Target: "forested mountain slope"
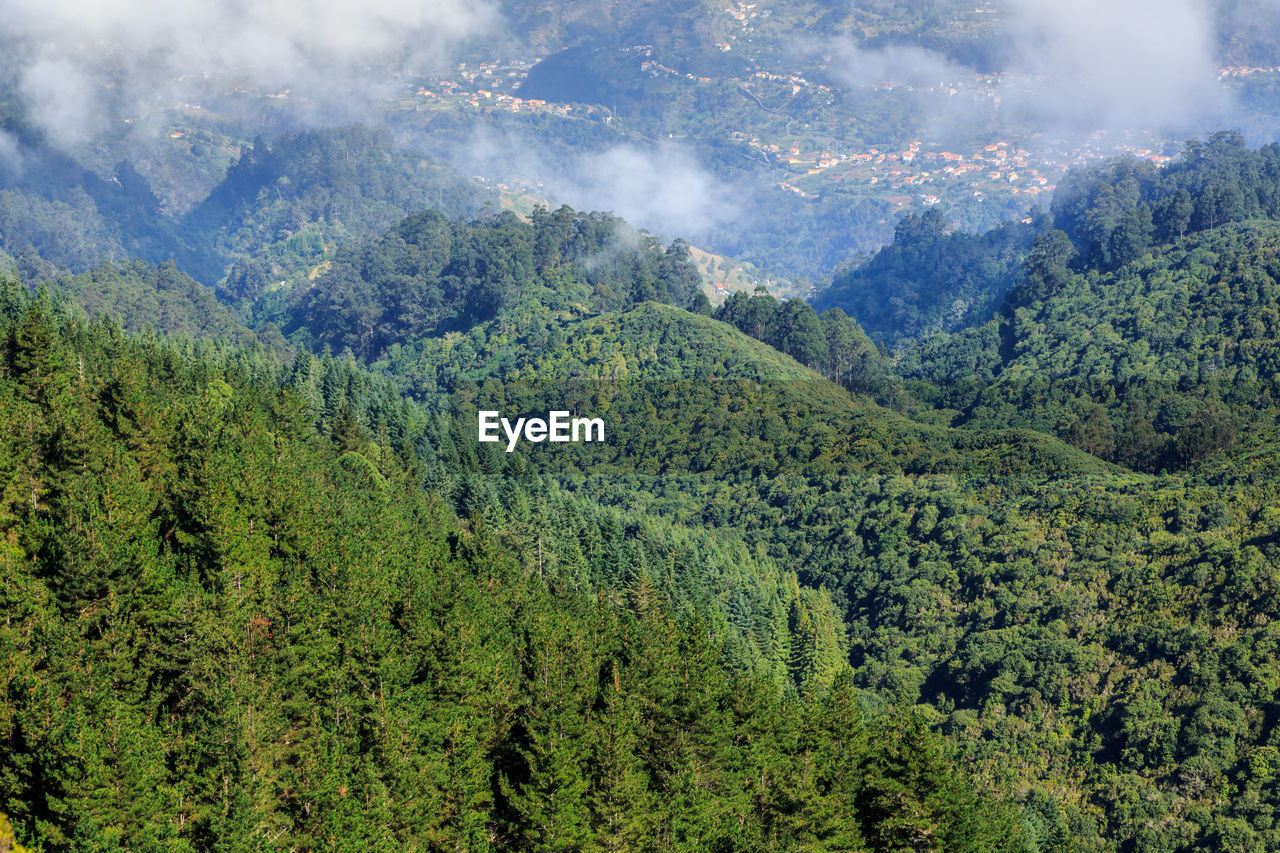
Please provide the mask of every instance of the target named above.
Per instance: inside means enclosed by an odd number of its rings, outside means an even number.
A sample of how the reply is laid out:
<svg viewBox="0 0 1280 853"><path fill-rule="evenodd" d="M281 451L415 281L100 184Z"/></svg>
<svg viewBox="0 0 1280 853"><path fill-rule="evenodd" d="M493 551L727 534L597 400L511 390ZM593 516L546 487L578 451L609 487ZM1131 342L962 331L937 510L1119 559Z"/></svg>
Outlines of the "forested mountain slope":
<svg viewBox="0 0 1280 853"><path fill-rule="evenodd" d="M432 211L409 217L382 235L339 253L313 286L297 286L280 308L281 327L317 348L348 349L365 359L380 357L393 345L411 343L422 337L462 331L501 315L512 316L525 304L540 312L557 311L601 312L652 299L708 312L700 275L689 259L687 247L677 241L665 249L653 237L638 233L612 215L579 213L565 206L551 213L539 207L527 223L508 212L477 220L451 219Z"/></svg>
<svg viewBox="0 0 1280 853"><path fill-rule="evenodd" d="M86 323L42 294L33 303L8 287L0 379L0 503L4 689L0 703L0 807L13 818L20 837L48 849L222 849L241 846L520 849L599 845L607 849L814 848L896 850L924 839L947 850L1018 850L1025 833L1008 809L979 796L948 760L946 744L910 718L867 716L842 678L828 693L781 699L775 684L751 674L728 676L719 661L724 649L696 612L674 619L642 574L624 604L573 586L570 575L529 570L503 530L479 515L460 521L441 498L419 488L418 453L369 439L348 406L315 422L293 371L250 352L128 338L108 322Z"/></svg>
<svg viewBox="0 0 1280 853"><path fill-rule="evenodd" d="M180 338L130 337L108 319L86 324L55 298L5 288L0 520L6 577L0 795L21 836L57 849L279 843L407 847L776 849L1267 850L1279 846L1275 622L1280 533L1275 490L1275 280L1280 239L1267 189L1273 154L1245 151L1223 136L1162 171L1121 164L1075 177L1048 220L973 239L920 219L865 277L931 270L918 284L920 317L945 315L946 260L954 249L961 297L997 306L994 320L887 355L849 317L762 295L733 297L712 317L682 243L664 245L607 214L537 209L530 218L419 213L326 253L313 270L240 295L261 345L175 268L123 263L53 283L56 294ZM513 416L564 408L605 419L607 442L568 448L479 444L474 411L484 403ZM277 215L262 188L234 196L250 233ZM272 344L272 321L290 335L294 353Z"/></svg>
<svg viewBox="0 0 1280 853"><path fill-rule="evenodd" d="M474 215L495 198L492 192L423 156L396 145L386 133L356 126L283 134L268 142L260 137L247 146L207 197L179 219L166 214L147 182L127 160L118 164L108 180L95 175L25 125L11 104L0 101L0 126L16 143L14 156L0 159L0 248L19 259L24 275L33 280L57 275L58 269L80 274L104 263L139 259L155 263L173 260L182 271L211 287L221 284L229 300L253 299L285 278L311 271L336 249L358 238L380 233L408 214L431 208L457 215Z"/></svg>
<svg viewBox="0 0 1280 853"><path fill-rule="evenodd" d="M860 266L840 271L814 301L819 308L841 307L879 341L899 343L983 324L1008 296L1020 305L1043 298L1057 285L1043 273L1064 267L1076 272L1109 273L1185 236L1237 222L1280 218L1280 143L1250 150L1239 133L1219 132L1204 140L1191 140L1178 157L1163 167L1132 157L1069 171L1054 193L1049 215L1029 217L1031 222L1008 223L979 236L954 231L936 210L901 219L893 241ZM1029 281L1026 264L1048 260L1051 267ZM1046 234L1056 228L1062 235Z"/></svg>
<svg viewBox="0 0 1280 853"><path fill-rule="evenodd" d="M180 221L185 232L204 235L217 252L206 269L188 271L209 285L217 284L236 260L223 289L234 299L255 299L268 284L321 263L337 248L365 236L379 234L409 214L432 208L454 216L479 214L484 204L497 198L478 184L426 158L395 145L385 132L355 126L285 135L269 142L257 137L228 169L225 178Z"/></svg>
<svg viewBox="0 0 1280 853"><path fill-rule="evenodd" d="M924 379L941 389L946 403L960 410L956 421L975 426L1022 424L1057 433L1099 457L1149 471L1184 468L1231 447L1244 436L1275 438L1275 372L1280 365L1276 321L1280 305L1276 282L1280 269L1280 227L1268 220L1231 224L1187 237L1110 272L1074 274L1066 267L1036 272L1055 281L1052 295L1018 308L980 328L929 341L904 355L898 365L906 376Z"/></svg>
<svg viewBox="0 0 1280 853"><path fill-rule="evenodd" d="M82 309L90 318L104 313L118 320L126 331L137 332L147 329L166 334L224 340L248 347L256 341L281 351L289 347L282 335L271 325L256 332L247 327L241 317L230 307L219 301L214 291L181 272L172 262L158 267L138 260L100 266L80 275L62 275L48 282L48 288Z"/></svg>
<svg viewBox="0 0 1280 853"><path fill-rule="evenodd" d="M173 221L160 212L160 203L143 177L126 160L116 165L109 179L95 174L52 145L44 135L24 124L12 100L0 95L0 130L13 149L0 159L0 249L17 258L26 276L45 271L48 264L80 273L105 262L141 258L155 263L176 258L185 270L199 267L207 251L202 240L180 232Z"/></svg>
<svg viewBox="0 0 1280 853"><path fill-rule="evenodd" d="M769 294L758 291L750 297L741 292L735 293L717 309L714 316L756 339L767 343L850 390L884 399L891 395L894 388L892 373L882 352L872 343L859 324L852 320L839 308L830 309L820 316L803 300L791 299L780 303Z"/></svg>
<svg viewBox="0 0 1280 853"><path fill-rule="evenodd" d="M426 399L449 391L473 405L487 398L514 412L537 412L559 401L606 414L613 443L566 456L519 450L520 463L571 488L579 498L738 538L781 566L795 566L802 584L827 590L845 621L855 684L884 700L927 707L937 726L961 739L987 779L1019 785L1036 849L1216 849L1235 840L1264 849L1276 839L1266 817L1276 797L1268 750L1273 748L1270 635L1275 525L1268 482L1234 482L1226 455L1216 484L1124 473L1053 440L1034 417L950 429L911 420L850 392L725 324L664 304L563 300L548 279L581 293L575 274L549 279L547 268L470 329L401 336L371 366L411 394ZM1138 312L1163 275L1183 275L1197 314L1186 320L1189 338L1166 341L1166 354L1187 350L1192 361L1223 350L1194 336L1213 314L1227 315L1244 294L1214 275L1201 249L1216 240L1238 240L1245 285L1260 299L1268 230L1246 223L1201 234L1114 271L1063 272L1061 282L1033 264L1029 281L1057 281L1053 296L1036 298L1020 283L1008 309L1026 331L1058 328L1071 341L1100 304ZM725 317L799 353L803 342L831 344L820 319L761 297L740 297ZM999 323L968 333L987 347L938 355L932 365L966 365L904 388L926 400L981 394L974 370L990 354L1002 366L1008 342ZM1190 452L1220 434L1193 404L1169 440ZM1169 362L1185 378L1173 390L1182 405L1214 392L1207 374L1186 379L1185 362ZM380 275L361 280L388 299L408 284ZM1072 283L1100 283L1095 304L1071 303ZM1060 385L1070 391L1069 373L1053 374L1054 364L1021 371ZM1041 345L1019 331L1011 364ZM1068 369L1068 347L1042 345ZM511 464L499 450L486 464L500 472ZM466 435L475 425L464 413L454 432ZM1032 257L1052 261L1042 242Z"/></svg>
<svg viewBox="0 0 1280 853"><path fill-rule="evenodd" d="M999 307L1002 297L1019 282L1023 263L1035 236L1047 227L1044 218L1030 223L1008 223L979 236L953 231L938 208L932 208L921 215L907 214L896 226L893 241L860 266L842 271L813 300L818 310L838 307L852 316L878 340L890 345L982 323Z"/></svg>

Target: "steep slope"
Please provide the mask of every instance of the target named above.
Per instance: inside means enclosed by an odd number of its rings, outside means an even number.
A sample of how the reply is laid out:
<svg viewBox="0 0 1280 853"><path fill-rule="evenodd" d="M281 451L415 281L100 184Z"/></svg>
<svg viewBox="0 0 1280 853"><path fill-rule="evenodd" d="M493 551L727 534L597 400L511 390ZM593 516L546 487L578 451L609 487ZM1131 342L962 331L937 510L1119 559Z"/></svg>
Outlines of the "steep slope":
<svg viewBox="0 0 1280 853"><path fill-rule="evenodd" d="M947 757L948 746L909 717L867 717L843 677L825 697L783 702L773 684L747 674L730 678L716 661L722 651L697 616L674 620L643 582L623 607L524 569L521 557L480 517L463 522L417 484L412 461L362 435L341 412L318 433L299 394L277 385L263 353L188 351L83 322L48 300L5 307L0 385L0 595L5 688L0 697L0 807L40 849L220 849L285 844L297 847L544 849L560 843L691 851L740 845L895 850L922 834L955 851L1016 850L1023 834L1009 810L978 794Z"/></svg>
<svg viewBox="0 0 1280 853"><path fill-rule="evenodd" d="M909 214L896 225L893 241L861 265L838 272L829 285L812 300L818 311L837 307L856 318L873 338L891 347L903 342L980 324L992 315L1006 294L1020 281L1021 268L1035 236L1048 228L1047 222L1009 223L978 236L951 230L938 208L932 208L919 216Z"/></svg>
<svg viewBox="0 0 1280 853"><path fill-rule="evenodd" d="M180 234L174 222L161 212L160 205L145 179L126 160L117 164L108 178L94 174L24 123L12 101L0 93L0 129L13 149L0 158L0 249L17 258L25 276L43 276L52 267L80 273L106 262L140 258L157 264L174 258L185 269L199 268L208 258L208 246L197 236Z"/></svg>
<svg viewBox="0 0 1280 853"><path fill-rule="evenodd" d="M1276 317L1280 307L1280 227L1270 220L1239 223L1194 234L1108 273L1064 274L1049 297L1016 309L1003 319L955 336L936 338L905 354L898 365L904 374L951 389L950 404L962 410L957 421L972 426L1023 424L1058 434L1095 455L1145 470L1185 468L1232 447L1240 437L1255 436L1275 441L1277 389L1274 380L1280 357Z"/></svg>
<svg viewBox="0 0 1280 853"><path fill-rule="evenodd" d="M177 269L172 263L156 266L140 261L104 265L77 276L63 275L48 282L50 290L78 306L89 316L108 315L118 320L126 331L135 333L147 328L160 333L195 338L215 339L244 346L257 342L281 351L288 347L284 337L271 325L257 332L250 330L236 313L218 300L214 292Z"/></svg>
<svg viewBox="0 0 1280 853"><path fill-rule="evenodd" d="M383 231L410 213L433 208L457 216L478 214L486 201L496 200L488 190L429 159L396 146L386 133L353 126L281 136L269 142L257 138L228 169L225 178L181 221L185 232L204 235L218 253L215 263L189 273L211 285L217 283L236 260L224 289L233 299L255 299L268 284L321 263L335 248Z"/></svg>
<svg viewBox="0 0 1280 853"><path fill-rule="evenodd" d="M533 411L538 398L549 404L572 388L608 412L607 432L618 440L571 457L589 466L609 460L627 469L643 466L649 473L695 471L723 478L791 472L842 474L861 471L1045 476L1049 474L1101 472L1107 467L1053 439L1028 431L958 432L921 424L846 391L815 372L725 324L669 306L647 303L622 313L583 318L553 328L560 343L535 350L508 349L504 357L478 356L479 369L462 373L473 383L500 378L499 396L520 393L522 410ZM445 344L425 350L408 365L433 364L447 376L462 367L452 359L453 349ZM396 360L387 369L398 374Z"/></svg>
<svg viewBox="0 0 1280 853"><path fill-rule="evenodd" d="M611 214L579 213L564 206L553 212L538 207L527 223L509 212L474 220L452 219L432 210L403 220L382 237L367 240L339 254L315 283L297 287L276 310L282 328L316 348L348 349L361 358L372 359L422 338L461 331L500 316L514 322L527 312L600 312L651 299L709 311L697 269L689 262L687 246L677 240L664 249L653 236L637 232Z"/></svg>
<svg viewBox="0 0 1280 853"><path fill-rule="evenodd" d="M570 401L577 412L605 414L617 447L557 454L519 450L527 463L601 502L735 534L782 565L795 566L804 582L830 590L848 625L855 682L886 700L929 706L941 728L961 734L985 773L1025 785L1043 849L1214 849L1230 831L1263 847L1276 841L1263 816L1274 798L1273 778L1250 758L1271 754L1275 656L1259 651L1269 635L1275 553L1274 487L1266 483L1211 486L1114 473L1039 433L925 427L860 400L735 331L668 306L642 305L623 313L561 322L555 347L521 351L530 336L498 319L454 343L478 354L465 364L477 398L519 414ZM450 362L444 342L421 350L419 363ZM509 349L502 359L490 359L483 344L498 339ZM497 387L486 376L514 379ZM1242 582L1258 592L1241 598Z"/></svg>
<svg viewBox="0 0 1280 853"><path fill-rule="evenodd" d="M937 210L901 219L892 242L859 266L837 273L829 288L813 299L819 308L841 307L878 340L899 343L982 324L1008 297L1013 307L1043 299L1058 285L1052 276L1070 271L1110 273L1184 237L1232 223L1280 218L1280 143L1250 150L1239 133L1219 131L1205 140L1191 140L1177 158L1162 168L1130 156L1090 167L1073 168L1058 184L1049 214L1025 223L1008 223L979 236L953 231Z"/></svg>

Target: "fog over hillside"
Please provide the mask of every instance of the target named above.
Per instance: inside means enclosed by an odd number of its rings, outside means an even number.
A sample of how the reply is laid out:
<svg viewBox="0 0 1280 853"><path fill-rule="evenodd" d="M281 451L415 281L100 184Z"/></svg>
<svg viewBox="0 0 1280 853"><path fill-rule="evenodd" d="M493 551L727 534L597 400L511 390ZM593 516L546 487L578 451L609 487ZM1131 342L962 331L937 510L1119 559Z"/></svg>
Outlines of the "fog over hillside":
<svg viewBox="0 0 1280 853"><path fill-rule="evenodd" d="M663 11L646 29L656 65L683 79L681 50L695 37L707 51L769 74L814 74L832 83L832 104L816 114L808 91L780 89L768 109L787 118L784 138L770 138L744 120L772 121L748 99L742 77L710 78L686 101L653 87L657 70L630 69L642 90L641 117L595 126L587 146L572 121L564 136L493 115L440 139L436 127L408 133L398 107L417 79L445 79L460 58L522 50L514 41L535 11L523 3L381 0L360 4L225 0L183 8L146 0L87 8L73 0L3 0L7 77L27 119L57 144L90 159L103 138L129 156L169 132L165 111L202 109L274 131L355 122L382 123L395 113L400 136L433 156L449 156L460 170L496 181L522 180L551 202L613 211L668 238L684 237L755 260L813 274L887 238L901 213L938 198L961 221L985 228L1005 214L1003 208L985 214L973 198L905 187L898 202L884 185L856 193L873 199L866 211L850 212L858 198L828 202L849 217L820 259L796 259L780 235L758 238L755 211L793 193L820 200L797 211L817 223L833 222L822 188L789 187L787 175L725 148L726 128L769 144L819 152L852 135L887 151L900 144L865 101L887 114L895 137L909 134L940 151L1006 138L1049 161L1098 131L1144 134L1152 151L1168 153L1184 139L1223 127L1241 127L1255 144L1274 138L1275 118L1255 103L1241 105L1238 91L1218 79L1224 56L1264 57L1265 28L1280 19L1280 4L1266 0L1215 3L1208 0L1091 0L1070 4L1017 0L988 4L932 4L933 28L962 44L982 42L1000 62L999 74L980 74L972 59L923 39L868 38L850 20L887 20L907 7L870 3L805 17L805 3L723 9L696 5ZM537 34L541 46L603 37L579 20ZM0 163L21 167L20 144L0 127ZM736 26L741 30L736 49L724 41ZM751 65L759 61L790 63L790 68ZM1118 142L1093 143L1099 156ZM829 188L846 193L851 185L840 179ZM601 41L600 50L634 49ZM526 66L544 57L527 52ZM1031 199L1008 202L1025 210Z"/></svg>
<svg viewBox="0 0 1280 853"><path fill-rule="evenodd" d="M250 3L227 0L185 5L142 0L93 6L71 0L8 0L0 5L6 24L4 42L17 69L18 87L31 119L60 142L73 144L106 129L112 119L139 114L175 101L198 99L210 77L220 83L275 91L287 88L306 95L321 122L325 111L352 112L377 93L368 70L371 65L423 71L441 68L457 43L489 33L497 20L493 3L455 0L373 0L361 3L272 0Z"/></svg>
<svg viewBox="0 0 1280 853"><path fill-rule="evenodd" d="M1121 0L1086 0L1070 4L1012 0L996 36L1006 57L1001 78L995 85L997 120L1002 126L1052 133L1087 133L1092 131L1142 128L1160 132L1191 133L1230 117L1230 95L1218 85L1215 21L1208 3L1201 0ZM846 36L824 43L834 77L850 87L866 87L896 80L919 90L972 77L980 72L937 51L913 45L894 45L868 50ZM928 119L920 131L936 135L952 134L977 117L966 105L935 97L928 102Z"/></svg>

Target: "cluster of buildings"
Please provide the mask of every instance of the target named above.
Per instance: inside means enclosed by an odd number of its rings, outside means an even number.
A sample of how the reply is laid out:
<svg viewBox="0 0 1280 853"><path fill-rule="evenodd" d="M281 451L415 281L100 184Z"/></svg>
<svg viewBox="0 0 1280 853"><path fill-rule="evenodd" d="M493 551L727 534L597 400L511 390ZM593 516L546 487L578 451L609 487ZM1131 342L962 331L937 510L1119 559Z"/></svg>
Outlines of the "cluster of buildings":
<svg viewBox="0 0 1280 853"><path fill-rule="evenodd" d="M790 86L792 91L792 95L798 94L802 89L811 88L821 92L830 94L833 90L826 85L809 81L800 75L790 74L781 74L765 71L757 71L752 75L754 79Z"/></svg>
<svg viewBox="0 0 1280 853"><path fill-rule="evenodd" d="M1145 159L1159 166L1172 160L1160 151L1157 140L1146 138L1115 138L1099 132L1084 140L1051 140L1036 136L1020 142L1000 140L959 152L912 141L902 149L828 150L820 148L804 150L801 143L772 143L741 132L732 135L736 141L764 154L790 173L777 185L804 198L817 198L828 180L878 187L901 194L904 203L914 198L924 205L938 204L945 188L948 196L967 195L980 200L990 194L1031 197L1054 191L1057 181L1069 168L1125 154Z"/></svg>
<svg viewBox="0 0 1280 853"><path fill-rule="evenodd" d="M712 77L699 76L670 67L647 57L651 57L651 47L644 46L636 49L643 50L646 58L641 63L640 67L641 71L655 77L664 75L681 78L700 83L712 83Z"/></svg>
<svg viewBox="0 0 1280 853"><path fill-rule="evenodd" d="M1219 80L1244 77L1254 75L1280 73L1280 66L1227 66L1219 70Z"/></svg>
<svg viewBox="0 0 1280 853"><path fill-rule="evenodd" d="M531 63L517 62L491 62L470 66L466 63L460 63L455 70L454 79L435 81L429 84L410 87L410 93L416 106L442 105L465 106L519 112L544 112L566 117L572 117L576 113L572 105L550 103L541 99L525 99L513 93L527 75ZM579 113L589 114L595 110L579 109Z"/></svg>
<svg viewBox="0 0 1280 853"><path fill-rule="evenodd" d="M724 10L724 14L739 25L742 31L749 34L755 31L755 22L769 18L772 14L771 10L759 8L759 4L754 2L748 3L739 2L733 6L727 6ZM736 33L730 32L725 34L723 41L715 43L715 47L723 52L730 52L737 37Z"/></svg>

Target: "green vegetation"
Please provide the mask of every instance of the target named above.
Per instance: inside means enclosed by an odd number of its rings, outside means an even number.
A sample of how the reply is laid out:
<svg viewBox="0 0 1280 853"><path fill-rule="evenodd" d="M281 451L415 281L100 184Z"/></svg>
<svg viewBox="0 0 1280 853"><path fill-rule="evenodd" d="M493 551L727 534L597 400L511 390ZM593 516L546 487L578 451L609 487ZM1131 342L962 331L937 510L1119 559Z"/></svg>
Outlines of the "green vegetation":
<svg viewBox="0 0 1280 853"><path fill-rule="evenodd" d="M578 498L736 539L774 565L794 567L802 586L826 590L847 631L853 684L884 702L914 707L962 744L988 784L1018 789L1031 850L1268 849L1278 843L1270 816L1278 801L1266 757L1276 747L1270 589L1275 560L1273 412L1268 408L1272 258L1278 241L1271 225L1243 222L1174 239L1119 267L1105 257L1088 263L1061 230L1024 242L1025 262L1001 239L972 239L972 292L982 293L982 251L995 246L1010 254L992 269L1000 313L994 322L900 352L896 380L864 339L850 338L866 369L887 371L876 393L916 421L853 396L763 343L770 342L827 373L833 327L855 335L857 327L766 296L735 296L717 315L762 340L753 342L725 324L652 303L618 310L551 302L535 287L465 333L434 334L390 348L372 367L423 399L447 389L529 413L557 400L581 400L582 411L607 411L611 446L569 456L522 451L520 462L571 488ZM1149 435L1120 420L1132 411L1151 420ZM1149 472L1176 471L1158 478L1109 466L1106 460Z"/></svg>
<svg viewBox="0 0 1280 853"><path fill-rule="evenodd" d="M244 150L205 199L179 219L164 213L151 187L128 160L117 164L109 181L98 177L18 122L0 123L0 129L11 131L19 144L20 170L0 163L0 249L17 258L24 278L35 281L53 278L61 271L83 273L106 262L141 259L156 263L175 261L181 270L209 286L221 285L229 301L254 299L285 278L310 272L336 248L384 230L407 215L429 207L457 215L478 214L491 193L424 157L392 144L385 134L355 126L280 136L269 145L260 137Z"/></svg>
<svg viewBox="0 0 1280 853"><path fill-rule="evenodd" d="M148 328L165 334L225 340L246 346L257 340L277 349L284 349L286 344L282 336L271 327L256 333L248 328L234 310L219 302L214 292L178 270L172 262L159 267L138 261L104 265L78 276L63 275L48 282L48 287L82 309L90 316L109 314L119 321L125 331L138 332Z"/></svg>
<svg viewBox="0 0 1280 853"><path fill-rule="evenodd" d="M191 272L210 285L227 276L223 286L230 299L256 299L268 285L298 272L310 270L330 256L334 248L383 231L407 215L428 208L456 215L477 215L485 201L495 200L480 186L429 160L392 144L386 134L355 126L281 136L268 144L258 137L228 169L225 178L181 220L184 230L206 235L216 252L206 269Z"/></svg>
<svg viewBox="0 0 1280 853"><path fill-rule="evenodd" d="M1006 224L978 236L952 230L936 208L920 216L909 215L900 221L892 243L861 264L838 274L814 302L819 308L840 307L860 322L874 339L893 344L983 324L1008 296L1010 309L1052 296L1065 281L1068 271L1108 273L1141 258L1150 250L1193 234L1232 223L1280 217L1280 143L1249 151L1239 133L1219 132L1204 141L1192 140L1176 160L1163 168L1132 158L1122 158L1096 167L1070 170L1054 194L1050 215L1037 217L1030 223Z"/></svg>
<svg viewBox="0 0 1280 853"><path fill-rule="evenodd" d="M1070 175L1045 216L973 237L931 214L903 219L893 245L837 279L821 306L738 292L712 313L684 243L664 244L607 214L535 208L527 222L511 214L400 213L379 204L375 162L405 165L370 136L295 136L246 153L195 224L233 269L216 294L173 265L124 260L50 278L34 297L6 271L48 267L62 236L7 263L0 301L0 810L33 849L320 849L1263 851L1279 848L1279 567L1280 148L1249 151L1230 133L1195 144L1164 170L1126 160ZM562 408L606 421L604 444L503 446L476 442L476 409L522 415ZM86 231L83 261L125 245ZM328 164L349 143L355 165Z"/></svg>
<svg viewBox="0 0 1280 853"><path fill-rule="evenodd" d="M735 326L741 331L770 345L852 391L867 394L883 394L889 387L889 371L879 352L859 326L840 309L835 308L819 316L811 306L797 298L780 303L767 293L756 292L751 298L740 292L730 297L715 313L716 318Z"/></svg>
<svg viewBox="0 0 1280 853"><path fill-rule="evenodd" d="M156 263L175 258L186 270L200 265L205 252L202 238L179 234L174 222L160 212L159 203L148 184L127 159L115 165L109 180L94 174L15 118L11 102L0 98L0 130L18 147L13 155L0 160L0 249L16 258L25 277L44 278L61 268L81 273L103 262L137 257Z"/></svg>
<svg viewBox="0 0 1280 853"><path fill-rule="evenodd" d="M6 815L0 812L0 850L4 853L28 853L28 849L20 844L15 840L11 823Z"/></svg>
<svg viewBox="0 0 1280 853"><path fill-rule="evenodd" d="M514 499L510 518L457 517L447 501L419 486L431 448L395 442L427 424L407 403L382 417L375 440L350 405L351 387L332 416L327 365L314 401L307 396L309 357L285 366L258 352L126 337L109 321L86 322L42 291L33 301L11 284L4 291L0 504L4 685L0 708L0 802L23 836L43 849L220 849L249 846L468 849L877 849L1017 850L1025 833L1010 809L975 791L950 757L951 747L910 713L864 711L846 673L825 690L785 695L761 674L725 671L723 635L698 607L672 610L664 600L661 564L634 573L625 587L581 587L582 576L633 566L632 536L576 545L577 567L537 557L517 544L532 526L561 557L574 551L573 526L549 526ZM826 631L800 595L780 617L802 638ZM796 669L819 665L792 649ZM681 546L674 532L651 547Z"/></svg>
<svg viewBox="0 0 1280 853"><path fill-rule="evenodd" d="M892 242L861 265L842 271L814 300L819 308L839 307L855 317L875 339L889 345L978 324L989 318L1007 292L1020 281L1022 265L1037 233L1045 229L1043 221L1029 225L1009 223L977 236L951 229L936 206L919 216L908 214L897 224Z"/></svg>
<svg viewBox="0 0 1280 853"><path fill-rule="evenodd" d="M636 233L615 217L601 214L581 214L563 206L553 213L537 208L527 224L509 212L476 222L452 221L433 211L403 220L384 237L339 254L312 288L298 290L287 309L286 331L303 331L316 347L348 348L360 357L376 357L395 344L409 342L428 334L465 329L496 316L507 304L535 298L525 291L533 291L553 310L577 302L590 304L595 311L614 309L651 298L693 309L710 310L697 272L683 243L676 242L664 251L654 238Z"/></svg>
<svg viewBox="0 0 1280 853"><path fill-rule="evenodd" d="M915 394L951 412L952 424L987 428L1023 425L1060 436L1095 456L1148 472L1193 468L1230 448L1266 445L1275 440L1275 279L1280 238L1273 220L1280 211L1276 146L1250 152L1234 134L1218 134L1206 143L1192 143L1178 162L1159 172L1125 161L1069 177L1053 202L1054 229L1043 233L1028 252L1017 284L1012 289L993 281L992 290L1006 292L1001 312L983 325L930 339L902 351L897 365ZM1234 476L1266 477L1267 464L1255 454L1234 466ZM1230 466L1212 463L1221 474Z"/></svg>

